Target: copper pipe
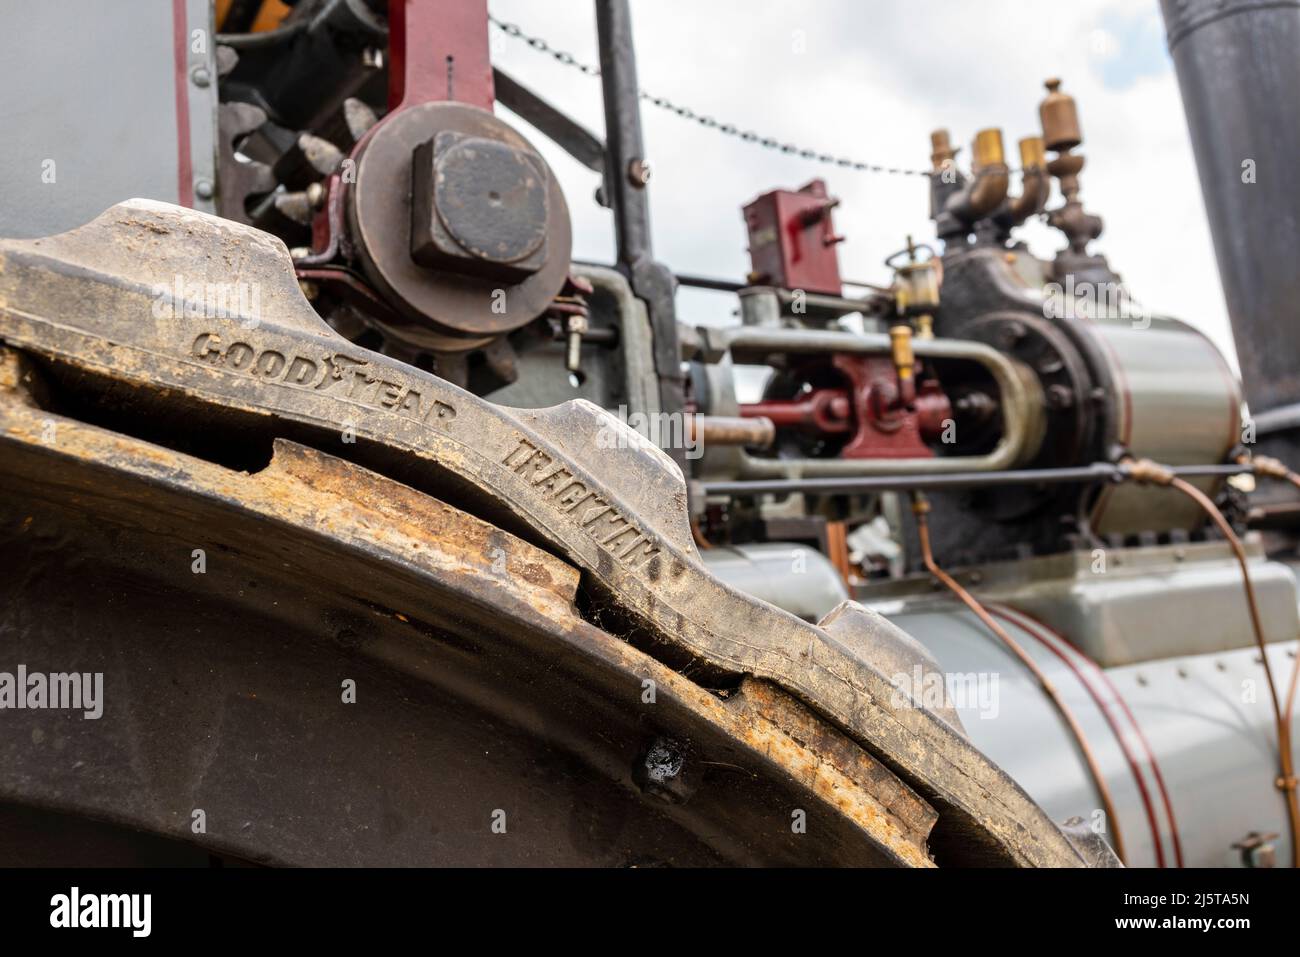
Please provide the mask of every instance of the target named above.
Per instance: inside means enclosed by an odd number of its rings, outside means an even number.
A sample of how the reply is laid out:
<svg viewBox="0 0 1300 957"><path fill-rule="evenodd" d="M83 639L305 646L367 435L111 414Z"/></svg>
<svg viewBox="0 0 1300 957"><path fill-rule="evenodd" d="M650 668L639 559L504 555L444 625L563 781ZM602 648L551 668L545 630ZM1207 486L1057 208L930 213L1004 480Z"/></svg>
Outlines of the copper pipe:
<svg viewBox="0 0 1300 957"><path fill-rule="evenodd" d="M1093 751L1076 719L1052 682L1028 654L984 608L981 603L955 580L938 566L932 554L928 524L929 502L922 494L913 492L913 508L922 558L927 570L960 600L1008 647L1035 678L1067 724L1075 738L1099 793L1113 840L1113 847L1121 862L1127 863L1118 817L1110 790Z"/></svg>
<svg viewBox="0 0 1300 957"><path fill-rule="evenodd" d="M1130 475L1133 480L1174 488L1197 503L1228 542L1240 567L1251 623L1271 698L1278 742L1280 773L1274 784L1283 792L1287 810L1293 868L1300 866L1300 805L1297 801L1297 784L1292 756L1289 711L1282 708L1268 658L1266 640L1255 593L1249 572L1247 556L1240 540L1223 514L1205 493L1172 473L1168 468L1147 460L1131 462ZM1287 701L1293 700L1295 677L1293 672L1292 687ZM1264 460L1260 466L1266 469L1270 460Z"/></svg>
<svg viewBox="0 0 1300 957"><path fill-rule="evenodd" d="M1277 459L1264 456L1248 457L1244 457L1238 460L1251 464L1254 474L1287 482L1300 491L1300 475ZM1292 667L1282 712L1283 721L1289 734L1292 724L1298 682L1300 684L1300 653ZM1289 798L1293 803L1296 799L1294 785Z"/></svg>
<svg viewBox="0 0 1300 957"><path fill-rule="evenodd" d="M766 416L734 417L699 415L688 417L692 441L705 445L736 446L765 449L771 446L775 438L775 426L772 420Z"/></svg>
<svg viewBox="0 0 1300 957"><path fill-rule="evenodd" d="M1283 711L1286 725L1290 729L1294 713L1294 709L1300 675L1300 653L1298 653L1291 669L1291 676L1289 680ZM1300 489L1300 475L1294 472L1290 472L1287 480L1298 489ZM1294 789L1292 795L1292 800L1295 800Z"/></svg>
<svg viewBox="0 0 1300 957"><path fill-rule="evenodd" d="M850 562L845 523L840 521L827 521L825 527L825 539L827 556L847 586L851 589L853 584L851 579L852 567Z"/></svg>
<svg viewBox="0 0 1300 957"><path fill-rule="evenodd" d="M693 540L698 549L703 550L708 550L713 548L713 546L704 535L699 526L697 518L692 516L689 521L689 525Z"/></svg>

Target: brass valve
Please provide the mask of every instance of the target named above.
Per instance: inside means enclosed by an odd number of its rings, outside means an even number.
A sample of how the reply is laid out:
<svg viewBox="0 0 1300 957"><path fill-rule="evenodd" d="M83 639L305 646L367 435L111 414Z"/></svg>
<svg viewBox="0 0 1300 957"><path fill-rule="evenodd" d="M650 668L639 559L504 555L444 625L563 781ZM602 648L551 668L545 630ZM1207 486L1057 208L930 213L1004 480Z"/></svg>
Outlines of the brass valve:
<svg viewBox="0 0 1300 957"><path fill-rule="evenodd" d="M934 172L941 172L954 161L958 150L952 146L948 129L939 129L931 133L931 160Z"/></svg>
<svg viewBox="0 0 1300 957"><path fill-rule="evenodd" d="M1048 93L1039 106L1040 119L1046 148L1058 153L1065 153L1082 144L1082 138L1075 99L1068 94L1060 92L1061 80L1057 78L1050 78L1044 82Z"/></svg>
<svg viewBox="0 0 1300 957"><path fill-rule="evenodd" d="M1019 150L1023 175L1020 195L1009 200L1006 219L1008 226L1021 224L1031 217L1043 211L1049 199L1051 181L1047 163L1045 145L1042 137L1027 137L1019 140Z"/></svg>
<svg viewBox="0 0 1300 957"><path fill-rule="evenodd" d="M1056 154L1047 164L1048 170L1057 178L1064 204L1049 212L1048 223L1065 234L1069 244L1068 250L1057 255L1057 267L1062 266L1062 257L1068 255L1073 262L1090 262L1087 251L1089 242L1099 237L1104 226L1100 217L1086 212L1081 201L1079 175L1085 164L1084 156L1074 151L1083 142L1074 98L1060 91L1061 80L1053 77L1044 82L1049 94L1040 103L1039 110L1045 148Z"/></svg>
<svg viewBox="0 0 1300 957"><path fill-rule="evenodd" d="M889 333L891 345L891 355L900 381L910 380L914 377L915 361L912 343L913 330L911 326L904 323L899 323L890 327Z"/></svg>
<svg viewBox="0 0 1300 957"><path fill-rule="evenodd" d="M909 315L931 313L938 308L940 299L937 270L933 259L917 262L907 263L898 267L895 288L896 305L900 314Z"/></svg>
<svg viewBox="0 0 1300 957"><path fill-rule="evenodd" d="M1047 164L1046 157L1046 148L1044 138L1040 136L1019 139L1019 147L1022 169L1045 169Z"/></svg>
<svg viewBox="0 0 1300 957"><path fill-rule="evenodd" d="M947 129L936 130L931 135L931 215L936 221L940 238L946 239L961 234L967 234L975 224L997 210L1007 197L1010 180L1010 171L1006 164L1001 129L989 128L978 132L973 140L971 175L967 177L957 172L952 160L957 151L952 145Z"/></svg>
<svg viewBox="0 0 1300 957"><path fill-rule="evenodd" d="M911 407L916 400L915 359L912 342L913 330L910 325L900 322L890 327L889 333L891 348L891 357L896 371L899 389L898 404L905 407Z"/></svg>
<svg viewBox="0 0 1300 957"><path fill-rule="evenodd" d="M920 338L932 338L932 315L940 306L940 285L938 263L932 252L926 259L918 259L917 254L918 248L909 235L907 248L890 257L886 263L895 270L894 292L896 311L898 315L915 321L917 334ZM906 253L907 261L895 265L895 260Z"/></svg>

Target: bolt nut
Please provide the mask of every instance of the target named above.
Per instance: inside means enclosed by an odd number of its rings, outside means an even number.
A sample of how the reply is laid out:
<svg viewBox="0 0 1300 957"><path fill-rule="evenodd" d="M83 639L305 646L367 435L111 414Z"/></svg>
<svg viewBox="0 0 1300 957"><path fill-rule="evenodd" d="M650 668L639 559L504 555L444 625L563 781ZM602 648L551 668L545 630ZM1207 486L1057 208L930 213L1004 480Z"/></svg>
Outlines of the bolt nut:
<svg viewBox="0 0 1300 957"><path fill-rule="evenodd" d="M195 85L201 88L205 88L209 86L211 82L211 76L209 70L204 66L197 66L190 72L190 78Z"/></svg>
<svg viewBox="0 0 1300 957"><path fill-rule="evenodd" d="M1047 402L1050 407L1056 409L1067 409L1073 406L1073 394L1068 386L1058 383L1050 386L1047 391Z"/></svg>
<svg viewBox="0 0 1300 957"><path fill-rule="evenodd" d="M498 281L519 282L538 271L546 263L548 230L551 224L549 175L539 156L496 139L443 131L416 147L413 154L411 256L422 266Z"/></svg>
<svg viewBox="0 0 1300 957"><path fill-rule="evenodd" d="M194 182L194 194L199 198L205 200L209 200L214 197L215 191L213 183L207 179L200 179Z"/></svg>
<svg viewBox="0 0 1300 957"><path fill-rule="evenodd" d="M643 188L648 184L651 174L651 170L648 162L643 159L634 159L629 162L627 172L629 181L634 187Z"/></svg>
<svg viewBox="0 0 1300 957"><path fill-rule="evenodd" d="M634 769L633 778L647 795L669 804L681 804L687 801L695 789L684 780L686 749L682 744L672 738L660 737L652 743Z"/></svg>

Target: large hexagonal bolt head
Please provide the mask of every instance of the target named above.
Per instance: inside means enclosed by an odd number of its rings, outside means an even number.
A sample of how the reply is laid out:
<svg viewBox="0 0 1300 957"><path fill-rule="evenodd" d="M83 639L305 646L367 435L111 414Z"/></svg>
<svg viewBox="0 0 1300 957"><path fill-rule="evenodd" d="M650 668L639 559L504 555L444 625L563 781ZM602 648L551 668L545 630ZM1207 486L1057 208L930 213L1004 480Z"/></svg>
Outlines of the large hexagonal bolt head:
<svg viewBox="0 0 1300 957"><path fill-rule="evenodd" d="M496 140L446 130L417 146L413 153L411 256L419 265L490 280L516 284L539 270L546 260L549 209L549 173L538 155Z"/></svg>

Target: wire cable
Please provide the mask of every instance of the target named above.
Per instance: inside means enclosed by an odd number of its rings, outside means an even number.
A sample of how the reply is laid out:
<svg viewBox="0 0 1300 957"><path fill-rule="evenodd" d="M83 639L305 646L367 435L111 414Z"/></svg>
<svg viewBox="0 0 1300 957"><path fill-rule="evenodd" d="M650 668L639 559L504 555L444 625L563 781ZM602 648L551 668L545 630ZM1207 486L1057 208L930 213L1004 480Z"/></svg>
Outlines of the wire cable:
<svg viewBox="0 0 1300 957"><path fill-rule="evenodd" d="M1300 491L1300 473L1296 472L1277 459L1265 456L1252 456L1238 460L1251 466L1254 474L1287 482ZM1300 654L1298 654L1295 663L1292 667L1283 712L1287 727L1291 727L1297 690L1298 679L1300 679Z"/></svg>
<svg viewBox="0 0 1300 957"><path fill-rule="evenodd" d="M1130 478L1135 481L1173 488L1190 498L1204 511L1231 547L1240 568L1255 642L1259 650L1273 709L1278 743L1280 773L1274 784L1283 793L1287 811L1293 868L1300 867L1300 804L1297 800L1297 781L1294 770L1290 730L1289 709L1283 710L1268 658L1266 641L1257 599L1249 572L1247 556L1240 539L1220 510L1206 494L1165 467L1149 460L1128 460ZM1287 697L1294 697L1295 677L1293 673L1291 692ZM1300 489L1300 477L1296 484Z"/></svg>
<svg viewBox="0 0 1300 957"><path fill-rule="evenodd" d="M832 154L816 149L804 147L730 123L724 122L686 106L640 89L637 96L642 101L722 134L762 147L810 161L856 171L914 177L929 177L933 171L929 170L884 165ZM542 37L525 33L517 24L503 21L489 14L490 23L510 37L521 40L534 50L547 54L563 65L576 69L587 76L600 77L600 69L594 65L581 62L570 53L554 48Z"/></svg>
<svg viewBox="0 0 1300 957"><path fill-rule="evenodd" d="M929 503L922 493L914 492L912 498L921 555L927 570L971 610L990 631L1003 642L1032 674L1063 718L1075 738L1099 793L1112 839L1112 845L1121 862L1128 864L1119 822L1110 788L1095 755L1073 713L1064 702L1055 686L1034 660L987 611L980 602L937 564L932 553L928 522Z"/></svg>

